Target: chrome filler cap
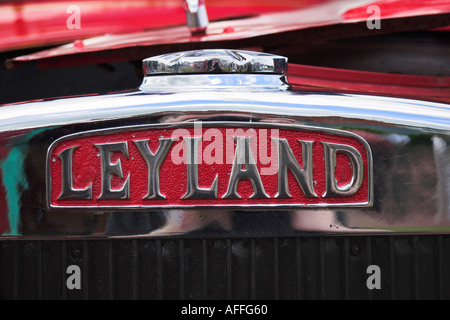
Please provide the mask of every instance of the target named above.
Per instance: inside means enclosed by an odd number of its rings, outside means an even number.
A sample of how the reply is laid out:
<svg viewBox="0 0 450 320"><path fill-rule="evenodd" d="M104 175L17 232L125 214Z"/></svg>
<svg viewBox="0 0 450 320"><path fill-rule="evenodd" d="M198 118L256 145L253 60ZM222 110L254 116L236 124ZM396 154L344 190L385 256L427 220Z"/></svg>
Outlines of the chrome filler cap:
<svg viewBox="0 0 450 320"><path fill-rule="evenodd" d="M173 53L156 56L143 60L143 66L145 77L140 89L146 92L176 91L202 87L202 89L231 87L237 90L237 87L249 89L249 88L282 89L288 88L285 76L288 66L288 58L266 53L239 50L221 49L208 49Z"/></svg>
<svg viewBox="0 0 450 320"><path fill-rule="evenodd" d="M284 74L287 70L287 58L280 56L266 53L238 50L214 49L208 50L199 50L180 52L161 55L143 60L145 75L176 74L188 74L229 73L265 73Z"/></svg>

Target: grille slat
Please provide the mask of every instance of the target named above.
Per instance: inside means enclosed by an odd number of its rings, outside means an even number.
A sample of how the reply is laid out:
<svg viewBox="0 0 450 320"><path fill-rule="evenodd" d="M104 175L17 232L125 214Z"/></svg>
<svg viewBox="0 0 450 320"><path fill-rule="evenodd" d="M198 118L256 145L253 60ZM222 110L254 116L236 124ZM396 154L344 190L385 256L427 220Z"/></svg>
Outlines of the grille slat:
<svg viewBox="0 0 450 320"><path fill-rule="evenodd" d="M256 266L256 254L255 243L255 239L251 239L251 244L250 263L251 269L250 273L251 283L251 299L254 300L256 299L256 285L255 276L256 270L255 272Z"/></svg>
<svg viewBox="0 0 450 320"><path fill-rule="evenodd" d="M349 298L350 300L350 279L349 262L350 256L349 239L345 237L344 242L344 299L348 300Z"/></svg>
<svg viewBox="0 0 450 320"><path fill-rule="evenodd" d="M202 294L204 299L208 299L208 272L207 265L208 260L207 249L207 245L205 240L202 240L202 271L203 269L202 276L202 289L203 287Z"/></svg>
<svg viewBox="0 0 450 320"><path fill-rule="evenodd" d="M390 237L390 261L391 259L390 268L391 288L391 299L396 299L396 279L395 250L395 241L393 237Z"/></svg>
<svg viewBox="0 0 450 320"><path fill-rule="evenodd" d="M157 258L156 256L157 264L157 287L158 289L157 296L160 301L162 298L162 264L161 241L159 240L157 240Z"/></svg>
<svg viewBox="0 0 450 320"><path fill-rule="evenodd" d="M180 274L179 278L180 284L179 289L180 300L184 299L184 290L185 278L184 269L185 263L184 248L184 244L183 240L179 240L179 262L180 260L179 267L179 274Z"/></svg>
<svg viewBox="0 0 450 320"><path fill-rule="evenodd" d="M66 275L67 265L67 242L64 241L63 243L62 254L62 261L63 259L61 274L61 284L63 292L62 299L65 300L67 299L67 292L66 279L67 273ZM14 269L17 270L19 269Z"/></svg>
<svg viewBox="0 0 450 320"><path fill-rule="evenodd" d="M133 240L132 244L133 246L133 281L133 300L137 300L138 298L138 289L139 273L138 268L139 264L138 259L138 254L137 241Z"/></svg>
<svg viewBox="0 0 450 320"><path fill-rule="evenodd" d="M302 298L302 289L301 291L302 285L302 270L301 265L302 267L301 255L302 251L301 246L301 241L297 237L296 242L296 267L297 287L297 298L300 299Z"/></svg>
<svg viewBox="0 0 450 320"><path fill-rule="evenodd" d="M226 278L227 280L227 299L230 300L232 299L232 252L231 241L232 240L228 239L226 240L227 260Z"/></svg>
<svg viewBox="0 0 450 320"><path fill-rule="evenodd" d="M337 237L224 239L162 239L50 241L7 241L0 243L0 299L110 299L119 298L142 299L166 299L170 298L193 299L368 299L402 298L415 299L450 299L450 236L441 236ZM80 265L82 290L68 290L65 284L68 278L67 267L72 264ZM381 272L381 290L369 290L366 286L368 265L379 265Z"/></svg>
<svg viewBox="0 0 450 320"><path fill-rule="evenodd" d="M38 300L42 300L43 299L42 282L42 276L43 278L42 269L42 242L38 242L37 245L37 252L38 250L37 257L37 267L38 273L37 271L38 277L37 279L38 283L38 290L37 294L38 296Z"/></svg>
<svg viewBox="0 0 450 320"><path fill-rule="evenodd" d="M108 245L108 291L108 295L109 299L113 299L114 297L114 277L113 248L113 242L109 242Z"/></svg>
<svg viewBox="0 0 450 320"><path fill-rule="evenodd" d="M420 259L419 244L419 240L417 236L416 235L413 239L413 248L414 252L413 256L414 266L414 277L415 299L420 299Z"/></svg>
<svg viewBox="0 0 450 320"><path fill-rule="evenodd" d="M274 246L274 292L274 296L276 300L279 300L279 276L275 276L280 274L279 271L279 247L278 240L279 239L275 238L273 248Z"/></svg>
<svg viewBox="0 0 450 320"><path fill-rule="evenodd" d="M324 239L320 237L319 247L320 245L320 253L319 257L320 257L319 261L320 271L320 279L319 283L320 289L320 298L325 300L326 296L326 279L325 275L326 273L325 254L325 250Z"/></svg>
<svg viewBox="0 0 450 320"><path fill-rule="evenodd" d="M366 239L367 257L367 266L373 265L372 264L372 250L371 239L369 238ZM368 290L368 298L369 300L373 300L373 292L372 290Z"/></svg>
<svg viewBox="0 0 450 320"><path fill-rule="evenodd" d="M438 240L438 264L439 272L438 270L439 275L438 277L439 295L439 299L443 300L444 298L444 261L443 257L444 253L443 244L443 237L439 235Z"/></svg>
<svg viewBox="0 0 450 320"><path fill-rule="evenodd" d="M84 295L84 299L87 300L89 299L89 293L90 295L89 288L89 274L88 272L89 268L90 256L87 241L83 241L83 258L84 262L83 267L83 285L84 291L83 289Z"/></svg>

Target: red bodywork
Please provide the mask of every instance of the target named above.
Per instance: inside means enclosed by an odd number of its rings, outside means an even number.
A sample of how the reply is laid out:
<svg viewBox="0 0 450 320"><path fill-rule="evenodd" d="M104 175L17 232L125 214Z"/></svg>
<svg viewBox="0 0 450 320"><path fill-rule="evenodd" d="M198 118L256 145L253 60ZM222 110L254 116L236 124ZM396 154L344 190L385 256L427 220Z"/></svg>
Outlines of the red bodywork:
<svg viewBox="0 0 450 320"><path fill-rule="evenodd" d="M400 0L376 2L382 9L385 4L389 9L383 17L383 26L380 30L367 28L367 19L373 14L366 11L372 2L362 7L355 7L348 1L329 1L304 8L275 13L268 13L246 18L210 23L206 34L192 36L186 26L155 28L149 23L149 31L125 32L128 27L124 27L120 34L114 34L110 29L106 35L86 40L79 40L67 45L15 58L7 62L12 66L31 61L38 61L41 68L119 61L140 60L149 56L176 51L210 48L225 48L254 47L298 44L359 36L366 36L447 26L450 22L450 4L446 1L409 1L409 10L392 10L398 6L403 7ZM256 8L243 7L256 12ZM65 34L70 33L66 28ZM419 9L421 14L417 15Z"/></svg>
<svg viewBox="0 0 450 320"><path fill-rule="evenodd" d="M402 75L360 71L290 64L289 65L287 76L290 84L294 89L303 90L334 92L363 93L378 95L393 96L417 99L425 99L450 103L450 77L421 76L409 75Z"/></svg>
<svg viewBox="0 0 450 320"><path fill-rule="evenodd" d="M0 51L2 51L47 45L57 44L104 34L139 32L152 28L158 28L186 24L186 19L181 0L136 0L132 1L122 0L115 1L65 0L56 0L34 1L12 1L0 5ZM326 0L310 0L306 2L302 1L287 0L278 2L266 0L231 0L226 2L218 0L207 0L207 8L210 21L289 10L310 6L319 3L326 2ZM69 9L71 5L76 5L80 8L81 18L81 29L67 29L67 21L73 12Z"/></svg>
<svg viewBox="0 0 450 320"><path fill-rule="evenodd" d="M42 5L29 0L18 4L0 6L0 10L15 10L16 18L13 24L7 24L8 19L0 19L0 50L10 49L18 46L39 45L76 39L73 43L12 59L6 62L9 67L37 60L39 68L50 68L122 61L138 61L147 57L170 52L208 48L242 48L259 51L264 47L296 46L300 48L305 44L336 39L385 34L407 31L434 29L447 33L450 22L450 2L443 0L417 0L413 1L387 0L361 2L355 5L352 1L323 1L317 0L304 2L284 1L273 7L273 2L251 0L224 2L216 0L207 0L206 5L211 20L250 15L244 18L212 22L209 26L206 34L192 36L184 24L185 19L181 1L170 0L161 5L156 1L117 1L106 4L102 1L78 1L83 11L83 27L79 30L68 30L66 26L67 12L61 12L71 1L47 1ZM288 72L289 81L293 88L320 91L363 93L424 99L445 102L450 102L449 76L437 76L401 75L290 64ZM367 29L367 21L374 13L369 9L375 4L380 10L382 29ZM44 19L48 14L38 10L29 16L20 13L31 11L36 7L41 9L55 7L56 19ZM95 34L104 34L108 34L85 40L80 39Z"/></svg>

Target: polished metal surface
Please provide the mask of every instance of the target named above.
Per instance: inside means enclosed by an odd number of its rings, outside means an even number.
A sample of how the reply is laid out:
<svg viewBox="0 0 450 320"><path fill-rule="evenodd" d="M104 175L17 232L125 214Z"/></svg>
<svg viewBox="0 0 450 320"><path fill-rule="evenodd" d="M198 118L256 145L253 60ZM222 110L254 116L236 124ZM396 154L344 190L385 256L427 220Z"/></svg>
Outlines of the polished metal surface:
<svg viewBox="0 0 450 320"><path fill-rule="evenodd" d="M254 192L249 198L269 198L264 189L253 154L250 150L250 143L251 137L243 137L236 137L236 149L227 190L226 194L221 198L225 199L242 198L237 192L238 183L240 179L250 179ZM242 169L243 164L246 169Z"/></svg>
<svg viewBox="0 0 450 320"><path fill-rule="evenodd" d="M325 180L327 183L326 190L324 195L329 196L341 196L354 194L360 187L362 183L363 167L363 161L360 154L354 147L341 144L338 144L322 142L325 150L325 168L326 176L330 178ZM343 186L338 186L337 182L335 178L336 158L337 151L346 154L347 154L352 164L352 168L353 172L351 180L349 183Z"/></svg>
<svg viewBox="0 0 450 320"><path fill-rule="evenodd" d="M201 198L206 199L213 198L217 198L218 175L216 175L212 184L211 188L200 188L198 181L198 170L199 158L198 154L199 144L203 137L183 137L186 144L187 164L186 162L187 174L187 187L186 193L181 199L192 199Z"/></svg>
<svg viewBox="0 0 450 320"><path fill-rule="evenodd" d="M259 90L228 91L214 90L207 88L196 88L204 91L201 95L185 91L170 95L147 95L142 92L127 93L77 98L60 99L3 106L0 113L0 133L30 129L105 121L152 116L163 116L161 121L170 122L201 120L207 119L213 115L224 115L235 116L245 112L250 122L254 111L254 118L281 119L277 121L296 123L319 123L325 118L324 124L336 119L345 123L379 124L394 132L406 130L406 132L439 133L448 134L450 125L449 108L446 104L414 100L364 95L344 94L329 94L288 91L284 93ZM330 123L325 127L339 127L339 124ZM177 89L167 88L167 93L175 93Z"/></svg>
<svg viewBox="0 0 450 320"><path fill-rule="evenodd" d="M207 50L199 50L171 53L145 59L143 61L145 76L167 74L194 74L199 73L203 74L218 73L248 73L252 74L257 73L282 74L286 72L288 66L286 57L266 53L241 50L213 49Z"/></svg>
<svg viewBox="0 0 450 320"><path fill-rule="evenodd" d="M202 92L202 94L206 92L213 92L218 90L232 92L236 93L238 91L245 93L250 92L265 92L287 90L289 87L285 76L272 74L235 74L231 75L227 74L193 74L191 75L152 76L145 77L140 87L141 90L146 93L158 94L173 93L175 90L177 93L186 92Z"/></svg>
<svg viewBox="0 0 450 320"><path fill-rule="evenodd" d="M183 0L183 7L186 14L187 24L190 30L193 35L206 32L209 21L206 9L204 0Z"/></svg>
<svg viewBox="0 0 450 320"><path fill-rule="evenodd" d="M62 192L58 199L92 199L92 184L83 189L74 189L73 186L72 162L73 154L74 150L78 148L78 146L74 146L64 150L58 156L62 162Z"/></svg>
<svg viewBox="0 0 450 320"><path fill-rule="evenodd" d="M275 236L295 236L336 233L345 234L450 233L450 157L450 105L413 100L346 94L322 94L294 91L275 85L269 91L263 86L230 86L226 88L198 84L193 92L180 89L190 75L146 76L162 82L182 76L179 87L146 87L145 79L141 91L109 95L51 100L0 107L0 215L1 239L61 237L170 236L178 235L191 236L213 235L220 237ZM48 208L46 185L47 169L47 151L67 137L85 132L118 130L132 126L167 126L192 122L223 123L237 123L250 127L256 124L313 127L326 131L348 132L364 139L373 156L373 192L372 207L338 207L294 208L287 206L262 209L258 206L205 208L142 208L138 210L106 208ZM127 197L128 178L109 154L112 148L129 158L125 145L98 145L102 167L103 197ZM246 176L252 183L255 199L265 199L265 189L258 179L259 171L252 167L251 153L247 153L251 139L236 138L235 164L228 182L228 197L239 197L236 185L240 177ZM333 181L335 153L345 153L351 164L353 179L345 185L328 184L327 194L350 194L360 186L361 160L355 150L338 144L325 144L328 181ZM274 142L284 155L279 163L282 174L292 174L308 196L316 197L310 175L309 141L300 141L304 155L299 168L280 138ZM147 141L141 139L134 142L149 168L148 198L165 198L157 183L160 164L173 140L160 139L158 149L149 150ZM74 187L71 180L72 153L77 149L70 146L58 155L63 164L64 197L90 198L89 186L82 189ZM206 187L198 184L198 172L195 161L185 166L188 176L186 198L193 198L200 193L216 197L216 181ZM122 177L120 190L114 189L108 183L112 174ZM199 139L186 139L192 159L196 160L195 147ZM212 74L222 81L234 81L243 75ZM278 190L280 199L289 196L289 188L281 183ZM244 172L239 165L242 161L250 171ZM196 75L208 80L208 75L203 75Z"/></svg>
<svg viewBox="0 0 450 320"><path fill-rule="evenodd" d="M139 93L48 101L0 108L2 152L1 168L3 184L7 190L3 220L9 225L3 236L92 236L131 235L136 233L126 226L138 224L147 226L143 236L201 233L229 236L258 235L297 235L302 232L335 233L423 232L448 233L450 229L448 205L449 165L448 151L450 111L447 105L417 101L366 96L305 94L288 91L274 93L258 92L243 94L217 91L200 96L190 93L182 93L175 95L150 95ZM149 210L124 215L105 209L74 209L68 212L62 208L52 212L46 210L45 183L45 152L58 137L91 129L120 127L124 125L153 123L168 124L182 122L240 120L243 124L260 123L276 123L317 126L334 129L344 128L365 137L373 152L374 162L374 205L372 209L304 210L275 209L271 211L247 208L242 210L222 209ZM11 126L20 122L16 130L11 131ZM7 169L13 161L15 170Z"/></svg>
<svg viewBox="0 0 450 320"><path fill-rule="evenodd" d="M154 154L148 147L148 139L146 140L134 141L140 153L143 157L148 167L148 192L144 199L163 199L166 197L161 194L160 190L159 181L159 171L162 164L166 156L173 141L172 139L159 139L160 145Z"/></svg>
<svg viewBox="0 0 450 320"><path fill-rule="evenodd" d="M288 179L287 180L288 168L290 170L299 184L304 194L308 197L317 197L313 187L314 182L312 173L313 167L312 151L313 141L303 141L299 140L302 146L303 165L301 168L286 140L287 139L273 139L277 146L278 166L278 192L275 196L276 198L283 197L292 197L289 192Z"/></svg>
<svg viewBox="0 0 450 320"><path fill-rule="evenodd" d="M118 143L96 144L95 147L100 151L101 165L101 181L102 191L99 199L129 199L130 195L130 176L128 175L120 189L116 190L112 190L111 183L112 176L116 175L123 179L124 177L121 164L121 160L119 158L114 164L111 160L111 157L114 152L119 152L125 155L126 158L129 158L128 147L127 142L120 142Z"/></svg>
<svg viewBox="0 0 450 320"><path fill-rule="evenodd" d="M238 91L273 91L286 90L288 86L285 75L288 65L286 57L264 53L238 50L212 49L210 50L200 50L172 53L149 58L143 60L143 65L145 76L140 88L143 92L150 93L191 92L219 90Z"/></svg>

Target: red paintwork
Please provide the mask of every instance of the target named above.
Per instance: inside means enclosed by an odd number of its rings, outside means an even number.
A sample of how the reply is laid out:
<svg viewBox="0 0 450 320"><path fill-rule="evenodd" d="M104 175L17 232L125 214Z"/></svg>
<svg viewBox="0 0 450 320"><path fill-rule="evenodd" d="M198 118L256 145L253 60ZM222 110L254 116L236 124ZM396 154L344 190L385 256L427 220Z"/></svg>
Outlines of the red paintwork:
<svg viewBox="0 0 450 320"><path fill-rule="evenodd" d="M346 11L343 15L343 19L349 20L365 18L372 15L372 11L367 12L369 7L372 5L378 6L381 18L391 18L400 15L405 16L412 16L428 14L431 12L436 13L448 12L450 9L450 2L447 0L407 0L409 1L401 0L377 0L370 3L359 6Z"/></svg>
<svg viewBox="0 0 450 320"><path fill-rule="evenodd" d="M168 44L199 43L226 41L235 40L292 30L303 29L315 26L320 26L326 24L343 22L338 13L331 13L328 11L324 14L317 15L324 8L320 7L311 10L313 11L305 10L275 14L269 14L246 19L217 22L210 24L206 35L191 36L187 26L183 26L123 34L110 34L96 38L85 40L82 48L78 45L71 44L16 58L11 62L14 64L25 61L37 60L95 52L110 50L118 50L126 48L145 47ZM103 59L112 60L105 57L105 52L102 52ZM71 62L66 59L67 63ZM127 58L123 57L122 60Z"/></svg>
<svg viewBox="0 0 450 320"><path fill-rule="evenodd" d="M421 76L411 75L402 75L360 71L330 68L301 65L289 64L287 77L290 84L294 89L334 92L363 93L390 96L432 100L443 102L450 103L450 77Z"/></svg>
<svg viewBox="0 0 450 320"><path fill-rule="evenodd" d="M349 21L341 13L349 14L354 6L351 1L332 1L315 6L292 11L273 13L244 19L218 22L211 23L206 35L191 36L186 26L173 27L126 34L107 35L78 42L28 55L18 57L9 61L9 67L30 61L38 61L41 68L84 64L103 63L115 61L139 60L155 54L177 51L206 48L236 48L250 46L260 46L267 43L269 37L274 46L279 45L278 40L284 38L284 44L301 39L314 39L318 36L323 40L336 38L345 34L352 36L359 36L383 33L415 30L420 28L421 15L434 15L426 21L435 27L447 26L450 16L450 6L441 5L435 8L431 6L424 6L420 16L405 18L401 12L392 12L388 19L399 19L397 24L387 24L378 32L374 30L368 30L365 24L370 13L349 16ZM294 32L303 32L293 36Z"/></svg>
<svg viewBox="0 0 450 320"><path fill-rule="evenodd" d="M372 13L367 13L367 7L373 3L380 7L382 17L390 20L399 19L398 27L391 31L384 23L381 32L393 32L415 30L418 20L414 20L414 16L433 15L440 15L442 21L450 21L450 2L446 0L416 0L407 2L396 0L369 1L364 5L354 6L351 1L329 1L313 0L314 6L292 11L293 7L306 5L292 0L284 1L275 8L269 0L233 0L222 6L219 0L207 0L206 5L211 18L230 15L234 16L251 12L264 12L273 10L292 9L289 11L257 16L244 19L216 22L211 23L205 36L192 36L185 25L124 34L106 35L86 40L78 40L71 44L15 58L7 63L12 66L31 61L38 61L40 68L111 62L115 61L138 60L157 54L176 51L206 48L240 48L250 46L249 50L262 50L261 44L277 38L286 37L285 42L294 41L299 38L314 38L318 29L328 27L331 31L345 24L358 31ZM378 94L450 102L449 77L398 75L307 66L290 65L288 75L289 81L294 88L311 90ZM111 3L112 8L120 4L124 6L123 11L115 10L110 15L106 12L99 16L100 9L94 4L102 1L93 2L91 11L86 12L85 22L86 29L103 32L107 22L114 18L119 22L111 25L109 31L114 33L116 27L122 31L137 27L140 31L147 22L145 17L156 15L148 23L153 27L179 23L184 24L184 13L176 0L169 0L164 8L157 8L154 1L137 2L117 1ZM43 27L43 39L38 39L37 33L24 33L24 37L28 36L42 44L48 35ZM129 7L124 3L132 3L140 7L138 9ZM98 24L88 19L103 18ZM67 37L69 32L65 28L60 34ZM448 31L450 27L439 27L438 31ZM66 5L72 1L52 1ZM324 34L332 38L338 36L334 33ZM411 20L399 21L408 15ZM2 41L7 41L0 36L0 51ZM0 28L0 34L9 32ZM25 7L33 4L26 0ZM67 13L59 15L66 19ZM320 39L325 39L322 31ZM369 34L367 28L363 28L365 32ZM303 33L297 33L292 36L293 31ZM160 12L164 11L163 18Z"/></svg>
<svg viewBox="0 0 450 320"><path fill-rule="evenodd" d="M47 0L45 1L13 1L9 3L0 4L0 51L2 51L62 43L108 33L125 33L142 31L146 29L186 24L186 20L181 0L167 0L163 1L155 0L114 1L60 0ZM208 0L206 4L210 20L222 19L239 16L281 11L316 4L327 0L311 0L307 2L288 0L277 2L265 0L233 0L225 2L218 0ZM66 11L69 6L74 4L79 6L81 10L81 29L67 29L67 19L72 15Z"/></svg>
<svg viewBox="0 0 450 320"><path fill-rule="evenodd" d="M51 179L51 204L59 207L76 206L113 207L128 206L163 206L172 205L183 206L194 205L198 206L259 204L295 205L331 203L335 204L368 203L368 154L364 145L357 138L314 131L281 128L272 130L255 124L252 132L247 127L215 128L204 127L200 129L186 128L175 128L134 130L117 133L76 138L60 142L51 152L49 160ZM186 192L186 164L180 161L185 153L185 143L181 140L173 143L160 169L160 190L167 199L143 199L148 191L148 168L133 141L149 139L149 147L154 153L159 148L159 138L181 137L205 135L209 133L202 143L201 151L202 157L198 167L200 188L210 188L217 174L218 176L218 199L181 199ZM361 154L364 165L363 182L361 187L354 195L342 197L321 197L325 191L324 146L320 143L325 141L353 146ZM289 173L289 190L292 198L273 199L278 189L276 145L270 141L273 136L287 139L290 146L299 163L302 164L302 148L298 140L316 141L313 147L313 177L316 182L314 186L316 193L320 197L306 197L293 176ZM243 199L221 199L227 190L234 156L234 135L244 135L253 136L252 153L259 171L265 191L271 198L249 198L254 192L250 180L242 179L239 183L237 191ZM115 164L119 158L125 179L130 174L130 199L114 200L98 200L101 190L101 160L94 144L118 142L128 141L129 159L120 153L114 153L111 160ZM75 145L79 147L73 153L73 188L83 189L92 183L93 200L58 200L61 190L61 178L62 174L61 161L58 156L62 151ZM350 181L352 173L347 156L338 153L335 178L340 186ZM115 176L111 181L113 189L121 189L125 180ZM258 153L259 149L267 152L266 156ZM213 155L213 159L207 155Z"/></svg>
<svg viewBox="0 0 450 320"><path fill-rule="evenodd" d="M433 29L433 31L448 32L450 32L450 26L446 26L446 27L437 28Z"/></svg>

